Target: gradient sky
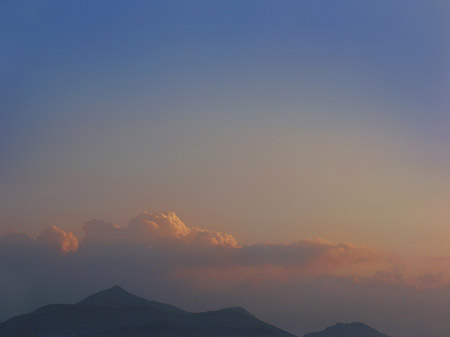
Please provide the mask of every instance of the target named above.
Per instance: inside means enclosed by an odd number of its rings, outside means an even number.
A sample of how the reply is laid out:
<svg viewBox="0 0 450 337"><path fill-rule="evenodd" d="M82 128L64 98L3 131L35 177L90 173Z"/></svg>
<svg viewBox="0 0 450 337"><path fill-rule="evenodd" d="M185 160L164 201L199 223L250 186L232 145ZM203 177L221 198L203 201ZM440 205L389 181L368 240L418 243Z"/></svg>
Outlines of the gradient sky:
<svg viewBox="0 0 450 337"><path fill-rule="evenodd" d="M126 225L129 219L142 211L159 212L175 211L186 223L217 232L231 233L241 245L256 245L262 242L280 243L319 238L336 243L350 243L413 258L445 258L450 255L450 98L450 4L445 0L349 0L281 1L277 0L175 1L32 1L2 0L0 8L0 233L14 228L34 237L53 224L82 238L82 223L93 218Z"/></svg>

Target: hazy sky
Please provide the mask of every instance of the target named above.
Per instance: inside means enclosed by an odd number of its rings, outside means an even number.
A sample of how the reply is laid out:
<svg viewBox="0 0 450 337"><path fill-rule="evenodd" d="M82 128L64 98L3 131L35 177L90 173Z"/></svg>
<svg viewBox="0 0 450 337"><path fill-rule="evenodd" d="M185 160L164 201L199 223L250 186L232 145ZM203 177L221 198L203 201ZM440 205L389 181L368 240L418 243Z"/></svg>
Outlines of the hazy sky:
<svg viewBox="0 0 450 337"><path fill-rule="evenodd" d="M412 260L419 272L423 259L445 262L450 253L450 98L450 6L447 0L323 0L281 1L277 0L175 1L32 1L2 0L0 8L0 234L15 228L34 237L53 224L83 240L82 223L95 218L126 226L130 218L146 210L152 213L174 211L189 225L232 235L239 246L258 247L262 242L280 244L321 239L332 245L347 243ZM333 314L321 316L318 305L316 321L335 320ZM447 275L450 269L441 266L433 272ZM245 299L252 307L264 299ZM338 275L354 276L354 268ZM143 285L134 288L151 296ZM279 305L289 307L287 298ZM284 322L291 327L297 319Z"/></svg>

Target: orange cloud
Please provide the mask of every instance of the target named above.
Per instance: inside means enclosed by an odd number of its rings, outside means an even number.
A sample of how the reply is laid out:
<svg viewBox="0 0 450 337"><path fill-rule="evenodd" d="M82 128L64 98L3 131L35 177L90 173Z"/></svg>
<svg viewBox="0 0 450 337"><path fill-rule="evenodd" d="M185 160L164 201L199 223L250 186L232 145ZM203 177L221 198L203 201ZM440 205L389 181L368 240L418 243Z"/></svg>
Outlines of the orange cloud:
<svg viewBox="0 0 450 337"><path fill-rule="evenodd" d="M18 251L27 252L34 251L37 249L42 250L42 249L64 254L76 251L79 245L78 240L71 232L66 232L54 226L52 226L42 231L35 239L30 238L27 234L15 231L8 231L0 237L0 248L7 249L8 252Z"/></svg>
<svg viewBox="0 0 450 337"><path fill-rule="evenodd" d="M162 213L152 213L144 212L131 219L127 227L123 228L116 225L99 220L92 220L85 223L83 229L85 233L85 238L83 242L90 243L99 243L106 244L110 243L123 244L134 244L149 245L168 242L200 246L209 246L238 247L237 242L233 236L229 234L215 232L195 227L188 227L174 212Z"/></svg>
<svg viewBox="0 0 450 337"><path fill-rule="evenodd" d="M63 253L67 253L78 249L78 240L72 233L63 231L55 226L52 226L42 231L40 235L36 238L36 242L41 245L47 248L52 249L59 251Z"/></svg>
<svg viewBox="0 0 450 337"><path fill-rule="evenodd" d="M7 257L0 259L0 278L7 285L0 288L0 298L16 298L25 294L58 294L57 299L66 294L68 289L75 293L112 283L139 287L161 298L180 302L183 297L188 305L192 305L192 297L199 298L205 303L209 301L254 301L255 308L266 308L275 312L296 312L307 321L310 309L340 315L347 305L351 307L351 314L364 312L360 308L373 309L375 313L391 311L391 315L407 315L409 321L412 312L417 314L415 321L422 322L423 315L428 315L428 321L433 323L436 315L444 313L448 305L448 286L450 278L450 259L446 257L434 258L404 258L375 249L345 243L337 244L320 239L295 241L290 243L265 243L240 246L232 235L186 225L174 212L153 214L143 213L131 219L128 226L122 227L99 220L87 221L83 227L85 235L79 245L75 236L56 227L48 227L35 239L23 233L8 232L0 237L0 256ZM10 314L15 311L4 306L0 308L0 315ZM32 301L34 306L42 305L37 298ZM383 308L379 307L381 298L386 304Z"/></svg>
<svg viewBox="0 0 450 337"><path fill-rule="evenodd" d="M184 223L174 212L162 213L152 213L144 212L135 217L130 220L129 225L127 229L134 239L143 238L141 237L153 239L151 240L168 238L183 239L188 235L191 230Z"/></svg>
<svg viewBox="0 0 450 337"><path fill-rule="evenodd" d="M265 243L241 246L231 234L221 233L186 225L174 212L164 213L152 213L144 212L131 219L128 226L124 227L98 220L87 221L83 227L85 235L79 247L78 239L71 232L66 232L54 226L46 229L35 239L29 238L25 233L9 232L0 237L0 250L7 252L24 252L28 254L44 249L63 254L74 252L85 257L94 255L108 248L108 256L133 253L139 263L145 263L152 260L152 265L181 280L186 280L193 283L216 284L226 282L233 284L244 282L256 283L265 280L287 281L296 277L349 277L360 283L400 284L417 288L428 288L446 285L450 279L450 260L444 258L434 259L413 259L407 260L372 248L362 247L347 243L337 244L320 239L310 240L301 240L289 243Z"/></svg>
<svg viewBox="0 0 450 337"><path fill-rule="evenodd" d="M316 240L304 240L291 243L281 244L270 243L239 247L234 248L232 254L227 254L223 257L219 257L199 266L182 266L174 271L175 276L188 280L195 284L207 287L211 285L222 283L235 284L245 282L257 283L268 280L285 282L294 277L314 277L326 275L333 276L355 276L364 277L374 275L380 268L384 268L389 265L387 257L380 251L364 247L359 247L349 244L335 244L322 240Z"/></svg>

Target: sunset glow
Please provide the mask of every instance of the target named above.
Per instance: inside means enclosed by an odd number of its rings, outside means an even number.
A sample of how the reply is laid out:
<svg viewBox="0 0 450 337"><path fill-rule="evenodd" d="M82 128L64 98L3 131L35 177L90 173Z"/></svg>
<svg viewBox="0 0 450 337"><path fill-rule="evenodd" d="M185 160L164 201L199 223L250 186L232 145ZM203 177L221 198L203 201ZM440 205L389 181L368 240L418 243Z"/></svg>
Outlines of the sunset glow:
<svg viewBox="0 0 450 337"><path fill-rule="evenodd" d="M145 297L197 312L226 307L243 307L258 317L299 336L341 322L363 322L393 337L449 337L450 279L450 2L442 0L330 0L300 1L254 0L57 1L5 0L0 5L0 212L0 299L0 322L51 303L73 303L88 294L117 285Z"/></svg>

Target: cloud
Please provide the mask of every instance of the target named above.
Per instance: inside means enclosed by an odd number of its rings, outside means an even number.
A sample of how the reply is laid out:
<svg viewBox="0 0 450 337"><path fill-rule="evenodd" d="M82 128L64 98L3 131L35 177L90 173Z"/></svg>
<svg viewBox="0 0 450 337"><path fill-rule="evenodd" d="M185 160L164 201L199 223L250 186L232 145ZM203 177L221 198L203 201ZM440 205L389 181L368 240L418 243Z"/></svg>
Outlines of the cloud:
<svg viewBox="0 0 450 337"><path fill-rule="evenodd" d="M420 264L376 249L346 243L338 244L322 240L299 240L288 243L263 243L251 245L240 245L231 234L221 233L186 225L174 212L153 214L145 212L131 219L128 225L123 227L100 220L87 221L83 226L84 236L78 240L73 234L53 226L45 229L34 239L23 233L10 231L0 236L0 296L7 304L0 307L0 320L48 303L75 301L87 294L114 284L118 284L154 299L179 305L188 309L201 310L230 305L242 305L276 323L279 312L279 324L287 328L298 324L298 319L283 321L290 311L303 316L299 334L313 329L314 312L322 312L320 324L327 324L339 320L367 320L376 312L388 312L385 318L373 324L382 328L398 321L402 312L419 318L419 312L436 314L427 316L427 321L432 322L438 311L429 307L433 302L438 309L446 307L442 303L447 287L449 259L425 259ZM432 298L425 302L423 294ZM410 304L399 305L402 300ZM397 308L394 313L390 306Z"/></svg>
<svg viewBox="0 0 450 337"><path fill-rule="evenodd" d="M231 234L221 233L186 225L174 212L162 213L152 213L144 212L132 218L127 226L123 227L100 220L86 221L83 227L84 235L80 242L72 233L64 231L54 226L44 229L34 240L23 233L9 231L0 237L0 250L12 256L34 255L39 257L42 252L65 256L82 264L90 260L100 260L107 257L116 259L113 263L124 262L131 253L134 259L133 263L152 263L152 266L166 274L197 285L212 282L225 282L236 284L240 282L251 282L256 283L263 279L285 281L297 276L310 277L326 276L351 277L357 282L381 282L387 284L401 284L418 288L442 286L448 282L448 275L442 272L440 267L448 262L444 259L426 260L426 262L433 261L433 269L422 268L415 271L412 264L390 254L371 248L357 246L349 243L337 244L320 239L310 240L300 240L288 243L265 243L250 245L240 245Z"/></svg>
<svg viewBox="0 0 450 337"><path fill-rule="evenodd" d="M100 259L105 254L123 262L131 252L136 261L150 261L153 265L166 273L196 284L211 282L258 282L262 279L288 280L296 275L307 277L315 277L324 275L354 278L358 282L383 282L387 284L402 284L418 287L431 287L444 284L448 280L437 267L435 271L425 270L414 273L409 264L393 256L372 248L356 246L348 243L336 244L321 239L296 241L289 243L265 243L250 245L240 245L231 234L221 233L186 225L174 212L162 213L152 213L144 212L132 218L127 226L123 227L100 220L89 220L83 225L84 236L80 242L72 233L64 231L54 226L44 229L34 240L23 233L9 231L0 237L0 249L11 255L37 254L36 252L52 252L58 255L72 254L71 259L79 260ZM435 265L445 260L440 259Z"/></svg>
<svg viewBox="0 0 450 337"><path fill-rule="evenodd" d="M85 234L84 243L118 244L128 244L149 245L163 243L173 243L201 246L211 246L238 247L237 242L233 236L229 234L214 232L196 227L188 227L174 212L162 213L152 213L144 212L131 219L128 226L125 228L99 220L95 220L87 221L83 228Z"/></svg>
<svg viewBox="0 0 450 337"><path fill-rule="evenodd" d="M55 226L52 226L45 229L34 239L30 238L27 234L15 231L8 231L0 237L0 249L5 250L11 253L15 252L20 253L34 253L37 251L50 251L59 254L64 254L78 250L78 239L70 232L66 232Z"/></svg>
<svg viewBox="0 0 450 337"><path fill-rule="evenodd" d="M85 236L83 240L83 244L101 244L105 245L110 244L116 244L124 241L125 235L125 230L119 226L111 223L108 223L102 220L98 220L94 220L86 221L83 227L83 229Z"/></svg>
<svg viewBox="0 0 450 337"><path fill-rule="evenodd" d="M93 250L97 246L125 249L135 249L139 247L147 247L140 253L146 255L158 255L163 260L165 265L170 265L174 273L181 277L202 277L206 280L212 277L230 279L230 275L236 275L236 280L254 278L262 272L265 276L272 273L275 277L297 273L316 275L329 274L366 275L387 261L386 257L379 251L364 247L358 247L351 244L334 244L321 239L311 240L302 240L290 243L267 243L241 246L231 234L220 233L194 227L188 226L173 212L165 213L153 213L144 212L131 219L127 227L121 227L117 225L99 220L87 221L83 227L85 236L81 242L81 249L85 246Z"/></svg>
<svg viewBox="0 0 450 337"><path fill-rule="evenodd" d="M7 232L0 236L0 248L7 249L23 249L28 247L32 244L32 240L29 236L24 233L23 233L16 231L7 231Z"/></svg>
<svg viewBox="0 0 450 337"><path fill-rule="evenodd" d="M153 214L145 212L131 219L129 223L128 229L135 239L141 237L151 238L152 240L161 239L183 239L187 237L191 230L184 223L174 212Z"/></svg>
<svg viewBox="0 0 450 337"><path fill-rule="evenodd" d="M40 235L36 239L36 243L41 246L50 249L55 250L59 252L66 253L78 250L78 240L72 233L63 231L55 226L52 226L42 231Z"/></svg>
<svg viewBox="0 0 450 337"><path fill-rule="evenodd" d="M289 266L318 264L326 268L335 268L343 266L358 264L369 264L377 261L382 258L382 254L376 250L364 247L358 247L351 244L336 244L320 239L314 240L303 240L291 243L281 244L267 243L243 247L243 262L249 264L271 264Z"/></svg>
<svg viewBox="0 0 450 337"><path fill-rule="evenodd" d="M259 283L270 279L284 282L296 276L311 277L317 277L322 275L337 276L367 277L373 275L380 269L388 267L390 263L386 255L379 251L364 247L359 247L349 244L335 244L322 240L304 240L283 244L269 243L237 247L227 252L213 252L208 254L208 258L203 258L199 262L181 266L175 270L175 276L191 281L198 286L207 287L211 284L236 284L244 282Z"/></svg>

